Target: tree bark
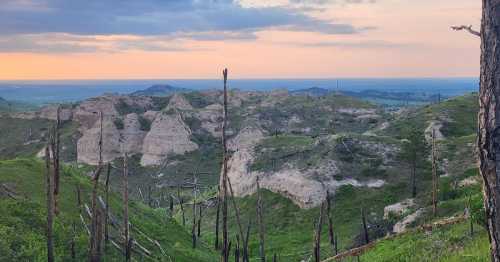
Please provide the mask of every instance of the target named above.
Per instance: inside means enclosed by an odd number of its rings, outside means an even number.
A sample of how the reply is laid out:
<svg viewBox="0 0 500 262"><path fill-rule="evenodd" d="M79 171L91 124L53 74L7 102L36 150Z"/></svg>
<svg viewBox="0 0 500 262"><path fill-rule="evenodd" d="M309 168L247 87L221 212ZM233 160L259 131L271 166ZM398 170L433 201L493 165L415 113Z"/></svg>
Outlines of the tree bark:
<svg viewBox="0 0 500 262"><path fill-rule="evenodd" d="M258 176L256 181L257 187L257 218L259 229L259 250L260 260L261 262L265 262L266 258L265 253L265 228L263 218L263 204L259 182Z"/></svg>
<svg viewBox="0 0 500 262"><path fill-rule="evenodd" d="M361 211L362 221L363 229L365 244L368 244L370 242L369 237L368 228L366 220L366 216L365 211L362 207Z"/></svg>
<svg viewBox="0 0 500 262"><path fill-rule="evenodd" d="M124 245L125 255L125 261L128 262L131 260L131 243L129 233L128 200L128 165L127 160L128 162L128 157L126 153L124 154L123 167L123 209L124 207L123 213L124 211L123 220Z"/></svg>
<svg viewBox="0 0 500 262"><path fill-rule="evenodd" d="M48 144L45 150L46 172L46 181L47 203L47 256L48 262L53 262L54 260L53 234L53 217L54 213L53 196L53 179L51 169L51 160L49 147Z"/></svg>
<svg viewBox="0 0 500 262"><path fill-rule="evenodd" d="M220 212L220 205L221 201L220 196L220 190L218 190L217 205L216 217L215 226L215 242L214 246L217 251L220 247L219 246L219 230Z"/></svg>
<svg viewBox="0 0 500 262"><path fill-rule="evenodd" d="M105 225L104 232L106 245L105 246L105 251L107 248L107 244L109 241L109 227L108 223L109 215L109 181L111 169L111 164L109 163L108 162L107 171L105 183L105 208L104 227Z"/></svg>
<svg viewBox="0 0 500 262"><path fill-rule="evenodd" d="M481 67L479 101L480 105L480 109L478 117L478 148L480 172L483 179L484 206L486 211L486 215L489 237L491 245L491 260L496 262L500 261L500 179L498 175L500 171L500 110L499 106L500 92L500 21L500 0L483 0L481 31Z"/></svg>
<svg viewBox="0 0 500 262"><path fill-rule="evenodd" d="M433 189L432 194L433 216L436 217L437 215L438 193L438 181L437 166L436 157L437 159L436 151L435 130L436 129L432 129L432 149L431 153L432 163L432 185Z"/></svg>
<svg viewBox="0 0 500 262"><path fill-rule="evenodd" d="M222 136L223 154L223 172L221 181L222 185L222 215L223 237L222 262L229 262L229 251L228 220L228 209L227 198L228 194L227 177L227 173L228 169L227 164L228 156L226 135L227 121L227 79L228 73L227 68L223 70L224 85L224 89L223 94L224 98L223 113Z"/></svg>
<svg viewBox="0 0 500 262"><path fill-rule="evenodd" d="M323 220L323 215L325 203L324 202L321 204L319 217L318 219L318 223L316 226L315 230L314 247L314 254L315 262L320 262L321 260L321 256L320 252L321 246L321 235Z"/></svg>
<svg viewBox="0 0 500 262"><path fill-rule="evenodd" d="M333 219L331 213L331 196L329 191L327 191L327 211L328 227L328 231L329 239L332 249L333 253L335 250L335 242L333 224Z"/></svg>

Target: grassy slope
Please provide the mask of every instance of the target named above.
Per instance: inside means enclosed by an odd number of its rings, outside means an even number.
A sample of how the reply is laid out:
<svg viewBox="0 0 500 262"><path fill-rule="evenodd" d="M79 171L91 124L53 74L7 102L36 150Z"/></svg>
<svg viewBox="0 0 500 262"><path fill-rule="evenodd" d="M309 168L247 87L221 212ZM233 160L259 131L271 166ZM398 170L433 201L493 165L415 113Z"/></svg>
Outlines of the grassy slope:
<svg viewBox="0 0 500 262"><path fill-rule="evenodd" d="M423 129L427 128L429 121L437 120L441 120L443 124L442 132L445 137L456 137L467 136L476 132L478 106L477 99L477 93L473 93L449 99L438 104L429 105L412 110L407 114L393 121L388 129L383 131L384 134L397 135L401 134L402 129L410 125L416 126Z"/></svg>
<svg viewBox="0 0 500 262"><path fill-rule="evenodd" d="M13 200L0 196L0 243L0 261L42 261L46 259L45 240L45 218L46 214L44 184L45 178L43 165L40 161L31 159L19 159L15 160L0 161L0 183L6 183L20 195L24 196L26 200ZM177 261L214 261L215 255L203 244L196 250L191 249L191 243L189 234L173 220L166 218L164 209L153 210L133 201L130 205L130 219L132 224L151 237L159 241L167 253ZM71 225L73 221L77 222L76 238L77 260L82 261L86 259L86 254L88 238L78 217L78 210L76 206L76 199L75 188L78 184L82 189L83 203L90 203L90 180L66 168L61 181L60 205L61 212L55 223L55 244L56 256L62 260L69 260L69 245L72 235ZM154 256L159 260L167 258L160 258L160 251L148 242L143 237L132 231L133 237L150 250L154 252ZM121 212L121 199L116 195L112 193L110 204L112 213L120 218ZM113 247L109 247L106 257L108 261L122 261L121 255ZM118 233L111 231L112 236Z"/></svg>

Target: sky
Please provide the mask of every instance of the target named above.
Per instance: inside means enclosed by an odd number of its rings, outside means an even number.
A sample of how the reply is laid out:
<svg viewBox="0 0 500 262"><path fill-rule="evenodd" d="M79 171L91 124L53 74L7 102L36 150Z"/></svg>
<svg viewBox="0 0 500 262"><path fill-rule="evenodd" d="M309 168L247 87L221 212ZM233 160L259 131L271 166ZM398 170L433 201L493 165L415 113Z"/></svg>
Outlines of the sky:
<svg viewBox="0 0 500 262"><path fill-rule="evenodd" d="M116 79L219 78L223 68L227 67L232 78L313 78L368 77L398 78L403 77L476 77L479 73L480 40L475 36L450 30L451 25L472 25L477 29L480 23L481 1L473 0L139 0L0 0L0 80L73 79Z"/></svg>

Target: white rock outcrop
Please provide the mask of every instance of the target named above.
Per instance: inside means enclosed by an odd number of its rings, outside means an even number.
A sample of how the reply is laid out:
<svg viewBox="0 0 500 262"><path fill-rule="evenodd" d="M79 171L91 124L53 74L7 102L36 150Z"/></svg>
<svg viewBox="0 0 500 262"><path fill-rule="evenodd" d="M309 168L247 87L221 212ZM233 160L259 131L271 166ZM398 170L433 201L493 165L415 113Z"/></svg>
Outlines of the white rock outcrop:
<svg viewBox="0 0 500 262"><path fill-rule="evenodd" d="M190 140L191 131L181 118L180 114L175 114L171 115L164 113L157 115L151 126L151 130L147 134L144 140L142 150L143 155L141 161L141 165L145 166L154 165L160 165L166 158L170 154L183 154L198 149L198 145Z"/></svg>
<svg viewBox="0 0 500 262"><path fill-rule="evenodd" d="M100 121L96 121L92 127L84 132L82 137L77 141L77 148L78 152L77 157L78 162L85 163L93 165L97 165L99 161L99 153ZM102 160L105 162L109 162L116 158L121 156L120 144L120 133L117 129L111 118L107 117L103 119L102 136L103 143L102 148Z"/></svg>
<svg viewBox="0 0 500 262"><path fill-rule="evenodd" d="M391 213L397 216L401 216L408 212L408 210L414 206L415 206L415 204L414 199L407 199L402 201L385 207L384 210L384 219L388 219Z"/></svg>

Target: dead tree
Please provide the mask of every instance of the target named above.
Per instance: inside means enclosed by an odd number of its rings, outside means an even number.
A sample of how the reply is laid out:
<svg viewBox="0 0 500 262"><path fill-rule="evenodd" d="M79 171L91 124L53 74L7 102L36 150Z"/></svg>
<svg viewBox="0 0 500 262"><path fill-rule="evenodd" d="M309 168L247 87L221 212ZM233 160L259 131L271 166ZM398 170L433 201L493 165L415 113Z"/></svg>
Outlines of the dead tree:
<svg viewBox="0 0 500 262"><path fill-rule="evenodd" d="M367 225L366 216L364 208L362 208L361 211L361 216L363 229L363 233L365 242L365 244L368 244L370 242L369 237L368 227Z"/></svg>
<svg viewBox="0 0 500 262"><path fill-rule="evenodd" d="M103 130L103 119L102 112L99 112L100 130L98 145L98 165L94 173L92 178L93 182L92 197L91 203L92 207L91 230L90 243L90 249L89 260L92 262L96 262L101 261L101 242L102 235L98 234L102 233L100 220L102 215L100 210L98 210L97 205L97 197L98 191L99 179L102 169L103 163L102 158Z"/></svg>
<svg viewBox="0 0 500 262"><path fill-rule="evenodd" d="M107 250L107 245L109 241L109 221L108 223L109 215L109 181L111 170L111 163L108 163L107 167L107 171L105 183L105 209L104 224L105 228L104 229L105 241L106 245L105 246L105 250Z"/></svg>
<svg viewBox="0 0 500 262"><path fill-rule="evenodd" d="M123 228L124 240L123 245L124 243L125 257L125 261L128 262L131 260L131 255L132 243L129 232L129 227L128 204L128 158L127 153L124 154L123 163L123 218Z"/></svg>
<svg viewBox="0 0 500 262"><path fill-rule="evenodd" d="M201 231L202 215L202 206L200 203L199 208L199 213L197 225L197 237L200 238L201 236Z"/></svg>
<svg viewBox="0 0 500 262"><path fill-rule="evenodd" d="M179 204L181 210L182 218L182 225L185 226L186 222L184 208L183 203L183 199L180 192L180 186L177 187L177 192Z"/></svg>
<svg viewBox="0 0 500 262"><path fill-rule="evenodd" d="M432 147L431 151L432 165L432 185L433 189L432 194L433 216L436 217L437 215L438 195L438 181L437 166L437 162L436 157L437 159L436 150L436 149L435 129L432 129Z"/></svg>
<svg viewBox="0 0 500 262"><path fill-rule="evenodd" d="M497 65L500 60L500 32L498 28L500 25L500 0L482 0L482 19L480 32L473 30L471 26L456 26L451 28L455 30L465 30L472 34L481 38L480 80L478 126L478 137L477 141L480 173L483 179L483 183L484 205L486 213L486 218L491 248L491 261L500 262L500 203L497 202L500 198L499 177L496 170L500 167L500 120L498 113L500 110L498 101L500 101L500 67Z"/></svg>
<svg viewBox="0 0 500 262"><path fill-rule="evenodd" d="M256 180L257 192L257 221L259 228L259 253L261 262L265 262L266 259L265 254L265 228L263 218L263 202L260 187L259 181L259 177L258 176Z"/></svg>
<svg viewBox="0 0 500 262"><path fill-rule="evenodd" d="M220 185L217 194L217 209L216 213L215 230L215 239L214 244L215 250L217 250L220 248L219 245L219 230L220 212L221 201L220 196Z"/></svg>
<svg viewBox="0 0 500 262"><path fill-rule="evenodd" d="M54 127L54 131L52 145L52 156L53 160L54 188L53 187L54 193L54 211L55 215L59 215L58 200L59 189L60 179L60 107L58 107L56 114L56 122Z"/></svg>
<svg viewBox="0 0 500 262"><path fill-rule="evenodd" d="M49 262L53 262L54 260L53 232L54 205L53 201L54 197L53 182L53 178L51 170L51 156L50 147L48 144L45 149L46 175L46 181L47 203L47 257ZM49 134L49 140L51 139Z"/></svg>
<svg viewBox="0 0 500 262"><path fill-rule="evenodd" d="M329 241L331 245L333 253L335 250L335 242L333 224L333 219L331 213L331 196L329 191L327 191L326 201L327 205L327 210L328 228Z"/></svg>
<svg viewBox="0 0 500 262"><path fill-rule="evenodd" d="M229 184L229 189L234 210L235 210L236 218L240 236L242 236L244 235L243 228L241 223L240 214L238 207L236 203L233 191L231 182L229 178L230 177L226 177L227 181L228 186ZM248 243L243 238L243 249L248 249Z"/></svg>
<svg viewBox="0 0 500 262"><path fill-rule="evenodd" d="M320 262L321 260L321 252L320 254L321 248L321 234L323 221L324 205L325 207L324 201L321 205L320 210L320 212L317 225L316 224L315 232L314 237L315 235L314 242L314 254L315 262Z"/></svg>
<svg viewBox="0 0 500 262"><path fill-rule="evenodd" d="M248 247L250 233L251 225L251 221L249 220L248 222L247 229L244 241L244 243L246 243L247 247L246 245L243 249L243 262L249 262L249 258Z"/></svg>
<svg viewBox="0 0 500 262"><path fill-rule="evenodd" d="M191 233L192 237L192 248L196 248L197 235L196 234L196 228L197 220L196 215L197 209L196 211L197 192L197 179L196 174L194 174L193 183L194 181L193 194L193 211L192 209L193 214L192 229Z"/></svg>
<svg viewBox="0 0 500 262"><path fill-rule="evenodd" d="M236 245L234 254L235 260L235 262L240 262L240 239L239 235L236 235Z"/></svg>
<svg viewBox="0 0 500 262"><path fill-rule="evenodd" d="M223 242L223 246L221 254L223 262L229 262L229 247L228 224L228 211L227 198L228 194L227 177L228 168L227 164L228 158L227 142L226 138L227 120L227 84L228 70L224 68L223 73L224 82L223 99L223 114L222 135L223 157L223 166L221 184L222 182L222 197L221 195L222 203L222 224Z"/></svg>
<svg viewBox="0 0 500 262"><path fill-rule="evenodd" d="M72 227L72 236L70 246L70 252L72 261L76 261L76 241L75 243L76 237L76 224L73 220Z"/></svg>

